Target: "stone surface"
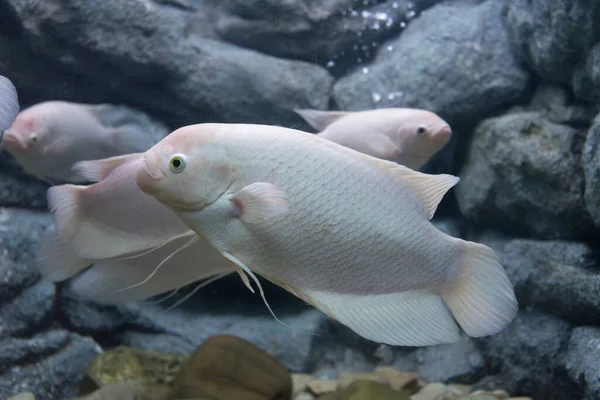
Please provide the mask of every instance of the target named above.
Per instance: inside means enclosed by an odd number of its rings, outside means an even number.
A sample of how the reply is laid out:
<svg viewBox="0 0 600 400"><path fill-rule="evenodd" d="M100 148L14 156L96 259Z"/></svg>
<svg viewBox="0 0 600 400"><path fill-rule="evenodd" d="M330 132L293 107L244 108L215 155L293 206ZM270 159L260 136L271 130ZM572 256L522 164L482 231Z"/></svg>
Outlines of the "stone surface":
<svg viewBox="0 0 600 400"><path fill-rule="evenodd" d="M597 295L600 289L600 272L596 250L583 243L560 241L541 241L522 239L503 239L482 237L476 240L488 245L495 250L514 287L521 309L532 307L571 321L576 324L583 325L600 321L600 300Z"/></svg>
<svg viewBox="0 0 600 400"><path fill-rule="evenodd" d="M581 398L581 394L575 386L569 383L565 373L561 366L563 354L569 339L571 325L561 319L537 312L525 312L521 311L516 318L508 327L498 334L482 340L481 345L485 352L489 367L492 371L497 370L509 380L516 383L518 395L535 395L535 399L554 400L575 400Z"/></svg>
<svg viewBox="0 0 600 400"><path fill-rule="evenodd" d="M577 67L573 75L572 82L573 92L580 98L594 102L597 104L600 103L600 42L598 42L590 51L585 62Z"/></svg>
<svg viewBox="0 0 600 400"><path fill-rule="evenodd" d="M91 3L83 0L72 1L65 8L60 1L50 1L27 3L14 0L3 0L10 13L23 22L22 46L31 48L41 58L51 58L62 69L78 76L91 77L111 89L111 95L104 92L94 96L85 96L97 102L107 95L145 111L155 111L166 118L168 123L178 126L205 121L255 122L280 124L288 121L291 125L298 120L291 108L325 108L328 104L332 78L325 69L313 63L281 59L217 41L195 30L199 13L192 13L173 7L155 6L143 1L123 3L117 0ZM36 83L29 71L13 69L10 52L5 62L9 70L14 71L14 80L18 90L31 90ZM84 86L78 86L73 91L89 90Z"/></svg>
<svg viewBox="0 0 600 400"><path fill-rule="evenodd" d="M582 163L584 171L585 181L585 201L588 211L596 226L600 228L600 115L599 113L594 122L587 135L582 156Z"/></svg>
<svg viewBox="0 0 600 400"><path fill-rule="evenodd" d="M376 54L378 48L382 41L400 32L406 24L420 12L438 2L440 0L419 0L415 1L401 0L349 0L301 1L255 0L222 0L222 12L218 13L215 28L216 33L226 41L281 57L295 58L317 63L338 71L340 64L353 65L359 64L358 60L366 61Z"/></svg>
<svg viewBox="0 0 600 400"><path fill-rule="evenodd" d="M600 364L598 360L600 359L600 328L590 327L581 327L573 330L569 343L565 361L566 368L570 377L575 383L580 384L584 387L585 395L585 400L600 399Z"/></svg>
<svg viewBox="0 0 600 400"><path fill-rule="evenodd" d="M553 123L545 119L540 113L526 112L509 114L485 120L476 129L463 167L460 173L461 181L455 190L459 208L464 215L476 223L484 221L486 226L492 226L519 236L531 236L541 238L580 238L590 234L592 223L583 201L584 176L580 161L584 137L581 131L568 126Z"/></svg>
<svg viewBox="0 0 600 400"><path fill-rule="evenodd" d="M101 350L93 340L66 331L54 330L45 333L41 333L28 339L7 339L3 341L0 354L0 398L6 398L20 393L29 391L35 394L37 400L52 400L76 395L79 382L87 365Z"/></svg>
<svg viewBox="0 0 600 400"><path fill-rule="evenodd" d="M0 310L0 338L4 338L10 336L24 336L33 334L45 326L51 324L53 315L55 290L54 284L44 281L40 281L39 283L26 289L16 297L9 301L3 304Z"/></svg>
<svg viewBox="0 0 600 400"><path fill-rule="evenodd" d="M519 66L511 54L502 19L502 2L491 0L477 4L457 2L440 4L428 9L415 19L399 37L384 44L374 62L364 71L360 69L338 80L334 87L334 99L341 110L357 110L381 107L401 106L426 108L438 113L452 124L481 118L502 106L519 101L527 91L530 77L528 72Z"/></svg>
<svg viewBox="0 0 600 400"><path fill-rule="evenodd" d="M597 23L600 18L600 3L586 0L512 0L507 2L506 15L506 24L508 28L510 42L516 56L523 62L527 63L538 75L552 82L569 83L576 67L585 62L588 52L596 43L600 42L600 29Z"/></svg>

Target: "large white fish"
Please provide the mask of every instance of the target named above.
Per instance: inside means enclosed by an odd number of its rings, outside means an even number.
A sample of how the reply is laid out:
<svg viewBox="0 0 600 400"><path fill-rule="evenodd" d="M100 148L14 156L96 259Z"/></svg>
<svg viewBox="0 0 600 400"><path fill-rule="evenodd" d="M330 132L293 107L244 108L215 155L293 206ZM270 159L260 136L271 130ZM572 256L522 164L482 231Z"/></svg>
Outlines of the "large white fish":
<svg viewBox="0 0 600 400"><path fill-rule="evenodd" d="M15 120L19 112L19 108L18 95L16 89L11 81L7 78L1 75L0 76L0 133L10 127Z"/></svg>
<svg viewBox="0 0 600 400"><path fill-rule="evenodd" d="M419 169L424 165L450 141L452 132L449 124L436 114L427 110L408 108L383 108L355 112L347 111L324 111L308 109L296 109L295 112L308 122L313 128L319 131L318 136L369 155L401 164L415 170Z"/></svg>
<svg viewBox="0 0 600 400"><path fill-rule="evenodd" d="M141 129L131 118L131 111L124 107L101 104L91 105L60 101L48 101L34 105L20 112L13 124L5 133L2 139L2 146L13 156L26 172L40 179L55 183L62 182L83 183L87 180L71 168L77 161L102 159L114 156L143 151L147 150L163 136L156 132L150 132L146 129ZM148 121L142 121L143 128L149 126Z"/></svg>
<svg viewBox="0 0 600 400"><path fill-rule="evenodd" d="M442 197L459 179L453 176L424 174L394 163L369 156L305 132L273 126L238 124L202 124L179 128L145 153L145 163L137 172L137 186L173 210L187 225L229 259L240 275L257 273L290 291L367 339L392 345L419 346L453 342L460 337L453 315L468 335L478 337L498 333L515 317L518 308L512 286L494 252L484 245L458 239L439 231L430 221Z"/></svg>

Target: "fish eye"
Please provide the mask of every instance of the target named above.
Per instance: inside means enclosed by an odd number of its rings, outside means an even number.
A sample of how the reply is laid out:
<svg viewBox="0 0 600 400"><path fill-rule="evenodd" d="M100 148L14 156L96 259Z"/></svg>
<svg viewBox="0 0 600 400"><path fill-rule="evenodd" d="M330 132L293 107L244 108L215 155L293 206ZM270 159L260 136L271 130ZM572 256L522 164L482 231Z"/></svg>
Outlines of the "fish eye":
<svg viewBox="0 0 600 400"><path fill-rule="evenodd" d="M418 135L422 135L426 133L427 132L427 128L424 126L419 126L417 129L417 133Z"/></svg>
<svg viewBox="0 0 600 400"><path fill-rule="evenodd" d="M185 157L182 155L177 154L172 156L169 162L169 164L170 170L177 173L178 172L182 172L186 165Z"/></svg>
<svg viewBox="0 0 600 400"><path fill-rule="evenodd" d="M32 143L33 143L37 142L38 138L36 134L31 134L30 139Z"/></svg>

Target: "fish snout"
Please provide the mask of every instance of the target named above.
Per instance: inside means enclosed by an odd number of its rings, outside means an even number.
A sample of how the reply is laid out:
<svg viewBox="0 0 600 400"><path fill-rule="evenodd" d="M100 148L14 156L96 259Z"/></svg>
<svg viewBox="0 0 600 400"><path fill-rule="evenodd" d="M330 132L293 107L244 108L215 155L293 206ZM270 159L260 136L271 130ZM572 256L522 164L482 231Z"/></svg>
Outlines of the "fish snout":
<svg viewBox="0 0 600 400"><path fill-rule="evenodd" d="M446 145L450 140L452 135L452 131L451 127L447 124L445 124L438 129L437 130L433 136L434 141L437 146L442 147Z"/></svg>
<svg viewBox="0 0 600 400"><path fill-rule="evenodd" d="M15 132L9 129L3 133L2 138L1 144L3 148L10 152L15 152L24 151L27 149L27 145L23 141Z"/></svg>

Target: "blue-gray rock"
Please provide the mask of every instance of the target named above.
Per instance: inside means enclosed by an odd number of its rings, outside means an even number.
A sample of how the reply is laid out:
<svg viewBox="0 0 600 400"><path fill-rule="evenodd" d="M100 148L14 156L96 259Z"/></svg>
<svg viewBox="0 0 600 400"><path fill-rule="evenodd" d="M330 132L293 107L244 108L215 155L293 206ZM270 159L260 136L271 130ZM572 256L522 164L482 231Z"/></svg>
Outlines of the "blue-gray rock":
<svg viewBox="0 0 600 400"><path fill-rule="evenodd" d="M567 322L555 317L536 312L525 312L521 311L513 322L498 334L478 341L485 354L489 369L505 376L508 380L516 383L516 392L512 395L522 395L531 396L535 399L554 400L581 400L581 390L571 383L561 367L565 349L570 336L571 325Z"/></svg>
<svg viewBox="0 0 600 400"><path fill-rule="evenodd" d="M525 63L544 79L548 81L569 84L576 68L587 62L586 58L591 48L600 41L600 29L598 25L600 18L600 2L585 0L511 0L507 2L506 15L506 22L512 47L519 60Z"/></svg>
<svg viewBox="0 0 600 400"><path fill-rule="evenodd" d="M27 339L10 339L2 341L0 349L0 398L4 399L23 392L31 392L35 395L37 400L53 400L72 397L76 395L80 381L88 364L95 356L101 352L101 348L91 339L61 330L55 330L36 335Z"/></svg>
<svg viewBox="0 0 600 400"><path fill-rule="evenodd" d="M417 349L415 353L417 361L417 366L416 371L420 377L426 381L433 382L439 381L471 384L484 375L485 362L482 354L476 345L474 340L463 333L459 341L456 343L427 347Z"/></svg>
<svg viewBox="0 0 600 400"><path fill-rule="evenodd" d="M481 118L502 107L519 101L528 91L530 76L512 56L502 18L502 1L490 0L477 4L466 4L461 2L443 3L428 9L409 24L399 37L384 44L372 64L338 80L334 86L334 99L341 110L354 110L398 106L425 108L438 113L452 124Z"/></svg>
<svg viewBox="0 0 600 400"><path fill-rule="evenodd" d="M599 113L594 122L587 135L582 157L582 161L585 177L585 202L589 213L598 229L600 229L600 115Z"/></svg>
<svg viewBox="0 0 600 400"><path fill-rule="evenodd" d="M440 1L438 0L419 0L415 1L403 0L328 0L314 1L242 0L221 0L222 10L218 13L215 28L216 33L226 41L281 57L300 59L317 63L335 70L343 63L356 66L358 58L365 62L374 55L382 41L400 32L408 22L423 10Z"/></svg>
<svg viewBox="0 0 600 400"><path fill-rule="evenodd" d="M490 246L495 250L513 285L521 309L534 308L560 317L579 325L600 322L600 272L597 256L593 248L586 244L566 241L541 241L522 239L489 239L484 236L478 240Z"/></svg>
<svg viewBox="0 0 600 400"><path fill-rule="evenodd" d="M461 181L454 192L461 212L472 221L485 226L497 228L516 235L550 239L565 238L583 238L592 231L593 224L586 208L583 195L584 187L584 176L580 161L585 131L547 121L541 113L525 112L508 114L483 121L475 130L464 165L460 173Z"/></svg>
<svg viewBox="0 0 600 400"><path fill-rule="evenodd" d="M33 49L33 54L40 55L30 59L31 64L52 59L64 70L100 82L112 90L114 102L106 99L107 93L99 93L97 97L84 95L93 102L123 103L164 118L171 127L207 121L250 122L281 124L298 122L293 108L323 108L328 105L332 78L325 69L313 63L281 59L231 45L207 37L199 26L198 18L202 13L140 1L124 3L117 0L90 3L84 0L71 1L67 7L60 1L52 0L27 4L16 0L3 0L9 10L23 24L23 47ZM17 88L25 87L30 90L37 85L30 72L14 70L11 66L12 54L8 53L6 63ZM71 87L74 92L88 91L86 86ZM27 103L27 89L24 96Z"/></svg>
<svg viewBox="0 0 600 400"><path fill-rule="evenodd" d="M4 252L16 263L32 266L36 256L36 248L42 235L45 230L52 222L52 217L48 212L15 208L4 208L0 207L0 252Z"/></svg>
<svg viewBox="0 0 600 400"><path fill-rule="evenodd" d="M26 289L16 297L0 306L0 338L5 338L9 336L27 336L39 331L43 328L51 325L53 318L55 291L55 286L51 282L41 281L39 283Z"/></svg>
<svg viewBox="0 0 600 400"><path fill-rule="evenodd" d="M572 85L575 95L582 99L588 100L596 103L596 104L600 103L600 42L598 42L590 51L584 63L579 65L575 70L572 80Z"/></svg>
<svg viewBox="0 0 600 400"><path fill-rule="evenodd" d="M578 385L584 386L585 400L595 400L600 398L600 328L594 327L580 327L573 330L569 343L567 353L565 359L565 365L570 378Z"/></svg>

